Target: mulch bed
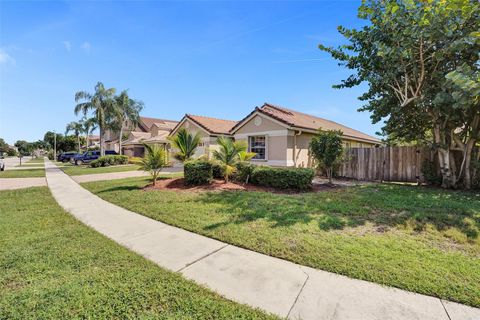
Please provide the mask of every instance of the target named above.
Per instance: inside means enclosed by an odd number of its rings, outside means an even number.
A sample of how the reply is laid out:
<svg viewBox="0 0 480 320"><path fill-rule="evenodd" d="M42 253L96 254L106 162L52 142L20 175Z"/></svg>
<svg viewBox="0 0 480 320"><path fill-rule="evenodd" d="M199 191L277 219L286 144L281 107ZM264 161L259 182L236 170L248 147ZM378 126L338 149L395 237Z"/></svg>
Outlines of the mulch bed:
<svg viewBox="0 0 480 320"><path fill-rule="evenodd" d="M152 190L188 191L191 192L218 191L247 191L266 192L286 194L296 194L310 192L318 192L331 190L339 187L337 186L332 186L324 184L314 184L311 189L303 191L287 189L278 189L233 182L224 183L226 181L214 179L210 184L195 186L186 186L184 182L184 178L172 178L168 179L163 179L157 180L156 186L150 185L143 188L147 191Z"/></svg>

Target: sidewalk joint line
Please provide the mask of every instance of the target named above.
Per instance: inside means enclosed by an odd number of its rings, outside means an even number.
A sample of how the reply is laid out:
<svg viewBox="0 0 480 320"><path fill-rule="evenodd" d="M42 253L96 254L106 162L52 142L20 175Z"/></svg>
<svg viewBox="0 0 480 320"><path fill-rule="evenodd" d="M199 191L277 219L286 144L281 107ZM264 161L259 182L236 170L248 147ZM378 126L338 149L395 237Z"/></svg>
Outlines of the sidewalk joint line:
<svg viewBox="0 0 480 320"><path fill-rule="evenodd" d="M303 270L301 270L306 276L306 278L296 297L294 301L287 314L286 319L288 319L290 315L300 296L306 284L309 279L309 274Z"/></svg>
<svg viewBox="0 0 480 320"><path fill-rule="evenodd" d="M228 244L225 245L201 257L195 260L190 263L187 264L183 267L176 271L176 272L180 272L194 264L216 253L228 246L230 245Z"/></svg>
<svg viewBox="0 0 480 320"><path fill-rule="evenodd" d="M442 305L443 309L444 307L444 311L445 311L447 316L449 320L451 320L451 318L444 304L442 299L439 298L440 301Z"/></svg>

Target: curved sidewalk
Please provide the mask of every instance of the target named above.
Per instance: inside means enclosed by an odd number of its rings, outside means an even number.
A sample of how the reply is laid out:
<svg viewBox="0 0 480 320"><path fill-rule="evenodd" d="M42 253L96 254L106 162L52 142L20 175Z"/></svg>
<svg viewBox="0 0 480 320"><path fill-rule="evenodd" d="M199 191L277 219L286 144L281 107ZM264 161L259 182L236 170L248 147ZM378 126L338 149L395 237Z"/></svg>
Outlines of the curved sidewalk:
<svg viewBox="0 0 480 320"><path fill-rule="evenodd" d="M78 219L111 239L167 269L181 273L186 277L210 288L227 298L256 307L283 317L294 319L352 319L459 320L480 320L480 310L440 299L353 279L327 272L306 267L237 247L165 224L119 207L101 199L83 188L49 161L45 161L47 183L54 197L61 206Z"/></svg>

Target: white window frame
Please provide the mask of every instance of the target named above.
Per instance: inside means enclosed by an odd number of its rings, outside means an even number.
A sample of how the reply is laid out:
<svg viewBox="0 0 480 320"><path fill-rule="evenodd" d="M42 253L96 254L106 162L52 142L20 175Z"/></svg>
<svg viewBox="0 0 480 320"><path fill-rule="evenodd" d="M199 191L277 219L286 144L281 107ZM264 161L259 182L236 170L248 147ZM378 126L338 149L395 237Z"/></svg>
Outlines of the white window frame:
<svg viewBox="0 0 480 320"><path fill-rule="evenodd" d="M251 138L259 137L263 137L265 141L265 148L264 146L265 152L265 157L262 159L255 159L253 158L249 161L263 162L268 161L268 135L260 135L256 134L258 135L249 135L248 138L248 148L249 152L254 152L250 149L252 148L251 143Z"/></svg>

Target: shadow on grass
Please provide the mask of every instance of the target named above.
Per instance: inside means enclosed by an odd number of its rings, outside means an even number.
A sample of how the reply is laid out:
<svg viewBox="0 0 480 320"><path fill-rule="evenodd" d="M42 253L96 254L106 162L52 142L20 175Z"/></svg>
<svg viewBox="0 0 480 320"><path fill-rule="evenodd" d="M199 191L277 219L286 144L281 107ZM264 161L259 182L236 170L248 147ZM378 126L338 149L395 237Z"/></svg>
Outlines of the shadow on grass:
<svg viewBox="0 0 480 320"><path fill-rule="evenodd" d="M324 231L339 230L349 227L356 227L371 223L381 232L397 226L407 226L418 232L424 231L429 224L439 231L455 228L469 239L475 239L479 236L480 226L480 201L473 195L440 190L419 189L419 187L391 186L377 186L345 189L321 193L289 196L260 192L227 191L221 192L202 193L196 200L205 205L214 205L217 211L229 217L228 221L209 225L205 229L210 230L231 224L241 224L261 220L273 222L273 227L286 227L297 224L308 224L315 220L319 229Z"/></svg>

